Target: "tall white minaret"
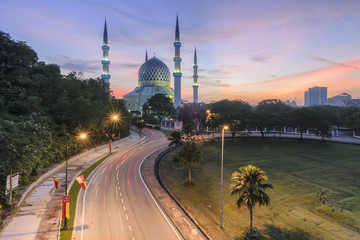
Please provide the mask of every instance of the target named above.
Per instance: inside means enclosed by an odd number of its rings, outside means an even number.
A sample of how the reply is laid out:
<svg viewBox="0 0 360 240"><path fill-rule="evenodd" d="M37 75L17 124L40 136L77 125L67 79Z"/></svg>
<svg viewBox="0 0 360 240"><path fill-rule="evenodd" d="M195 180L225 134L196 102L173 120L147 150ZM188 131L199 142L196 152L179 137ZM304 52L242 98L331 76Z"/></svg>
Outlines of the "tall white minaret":
<svg viewBox="0 0 360 240"><path fill-rule="evenodd" d="M103 69L101 77L105 83L110 84L109 80L110 80L109 68L110 62L108 57L108 53L110 48L108 45L108 36L107 31L106 18L105 20L104 32L103 39L103 43L102 47L103 53L103 57L101 62L103 67Z"/></svg>
<svg viewBox="0 0 360 240"><path fill-rule="evenodd" d="M174 44L175 50L175 57L173 58L174 62L174 74L173 72L174 80L174 105L175 109L182 106L181 105L181 75L182 77L181 68L181 64L180 49L181 45L180 41L180 37L178 19L178 14L176 20L175 40Z"/></svg>
<svg viewBox="0 0 360 240"><path fill-rule="evenodd" d="M197 61L196 46L195 48L194 59L194 63L193 67L194 71L193 80L193 103L198 103L198 77L197 72L198 68Z"/></svg>

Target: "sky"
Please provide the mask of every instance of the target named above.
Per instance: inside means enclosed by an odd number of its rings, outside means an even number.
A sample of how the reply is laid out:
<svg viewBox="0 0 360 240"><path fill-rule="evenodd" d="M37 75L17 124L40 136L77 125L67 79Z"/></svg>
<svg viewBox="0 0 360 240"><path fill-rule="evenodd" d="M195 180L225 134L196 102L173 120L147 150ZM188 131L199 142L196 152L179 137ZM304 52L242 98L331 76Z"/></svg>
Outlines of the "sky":
<svg viewBox="0 0 360 240"><path fill-rule="evenodd" d="M39 60L60 65L63 74L73 71L82 72L86 78L97 78L103 73L101 64L104 22L106 16L109 37L110 83L114 95L119 98L131 91L138 85L138 70L144 62L146 48L150 57L155 56L163 61L173 73L173 66L176 13L179 17L182 65L182 99L192 101L193 61L194 48L197 47L199 83L199 101L209 102L224 99L239 99L255 104L264 99L296 100L298 105L304 104L304 91L314 86L328 87L328 98L346 91L354 98L360 98L360 0L354 0L184 0L180 1L158 0L97 0L64 0L60 1L38 0L13 0L2 2L0 10L0 30L9 34L15 40L24 41L38 53ZM173 86L173 76L170 84Z"/></svg>

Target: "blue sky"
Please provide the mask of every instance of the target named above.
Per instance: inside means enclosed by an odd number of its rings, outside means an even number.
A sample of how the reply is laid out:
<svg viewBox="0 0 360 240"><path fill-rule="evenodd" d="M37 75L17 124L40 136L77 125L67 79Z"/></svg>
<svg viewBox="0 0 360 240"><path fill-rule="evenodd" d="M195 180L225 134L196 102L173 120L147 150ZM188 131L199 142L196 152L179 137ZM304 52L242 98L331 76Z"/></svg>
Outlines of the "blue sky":
<svg viewBox="0 0 360 240"><path fill-rule="evenodd" d="M59 64L64 74L70 71L83 71L86 77L97 77L101 74L102 38L105 15L107 19L110 50L109 54L110 62L111 86L116 96L120 97L137 86L137 72L143 62L146 48L151 57L155 51L157 57L164 61L172 72L174 51L173 47L176 13L179 14L183 79L182 80L182 99L192 100L192 80L193 50L196 45L198 52L199 78L199 100L207 102L224 98L239 99L254 103L267 98L296 100L298 104L303 104L303 92L313 86L328 86L328 97L347 91L355 98L360 98L360 11L360 0L285 0L269 0L181 1L157 1L153 0L123 1L109 1L69 0L57 1L39 0L35 1L13 0L3 2L0 11L0 30L8 33L16 40L26 41L38 54L41 61Z"/></svg>

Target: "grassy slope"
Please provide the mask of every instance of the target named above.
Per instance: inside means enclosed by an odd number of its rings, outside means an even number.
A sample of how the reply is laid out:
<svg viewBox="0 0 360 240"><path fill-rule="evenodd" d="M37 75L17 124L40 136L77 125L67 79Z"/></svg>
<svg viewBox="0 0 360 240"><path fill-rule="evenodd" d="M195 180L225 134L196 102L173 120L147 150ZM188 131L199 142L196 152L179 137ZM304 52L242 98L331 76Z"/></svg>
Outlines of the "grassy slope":
<svg viewBox="0 0 360 240"><path fill-rule="evenodd" d="M273 201L269 207L255 207L254 212L254 225L264 232L272 239L360 239L360 183L359 179L360 165L360 147L352 145L334 144L309 141L267 139L263 141L259 139L240 139L233 142L229 141L225 142L224 167L224 230L219 230L220 192L220 154L221 146L219 141L199 143L203 154L204 161L199 167L193 170L193 176L196 180L196 186L192 188L185 188L181 183L187 176L187 170L179 168L174 170L170 154L166 158L165 163L161 165L161 175L176 196L196 217L199 222L210 234L213 239L242 239L242 232L249 224L249 214L246 208L237 209L235 204L236 198L230 196L230 183L231 173L239 167L250 163L266 171L270 181L276 189L269 191ZM335 198L344 210L343 212L333 212L329 206L321 206L316 197L316 187L329 188L333 191Z"/></svg>
<svg viewBox="0 0 360 240"><path fill-rule="evenodd" d="M67 223L68 227L68 229L63 231L64 221L62 221L61 231L61 235L60 239L63 240L71 240L73 228L75 213L78 194L81 188L79 184L75 181L72 186L69 192L70 198L70 218ZM85 180L87 179L87 178L96 167L100 165L103 161L107 159L110 155L107 155L92 165L81 173L80 175L83 175Z"/></svg>

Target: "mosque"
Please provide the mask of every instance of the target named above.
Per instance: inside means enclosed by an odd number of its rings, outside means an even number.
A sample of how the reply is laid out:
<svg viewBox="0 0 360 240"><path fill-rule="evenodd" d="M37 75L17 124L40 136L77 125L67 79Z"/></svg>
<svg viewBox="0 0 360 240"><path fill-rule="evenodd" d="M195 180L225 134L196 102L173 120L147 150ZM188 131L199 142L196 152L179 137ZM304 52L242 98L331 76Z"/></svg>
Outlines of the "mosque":
<svg viewBox="0 0 360 240"><path fill-rule="evenodd" d="M154 95L160 93L166 95L173 100L175 109L181 107L181 79L182 75L181 70L181 65L180 48L181 48L180 35L178 17L176 17L175 42L173 43L175 50L175 57L173 58L174 64L174 70L173 74L174 80L174 90L170 86L170 71L166 64L159 59L155 57L148 59L147 50L146 52L145 61L141 66L138 73L138 86L132 91L123 96L129 111L137 111L142 112L142 108L149 98ZM105 83L110 84L109 66L110 64L108 52L109 52L107 28L105 19L104 33L102 49L103 51L103 58L101 62L103 67L103 71L101 77ZM198 81L197 68L198 70L197 61L196 49L195 47L194 58L194 63L193 67L194 71L193 78L193 102L198 104Z"/></svg>

